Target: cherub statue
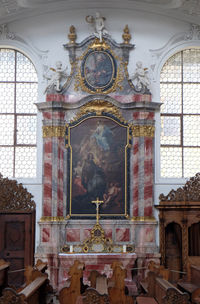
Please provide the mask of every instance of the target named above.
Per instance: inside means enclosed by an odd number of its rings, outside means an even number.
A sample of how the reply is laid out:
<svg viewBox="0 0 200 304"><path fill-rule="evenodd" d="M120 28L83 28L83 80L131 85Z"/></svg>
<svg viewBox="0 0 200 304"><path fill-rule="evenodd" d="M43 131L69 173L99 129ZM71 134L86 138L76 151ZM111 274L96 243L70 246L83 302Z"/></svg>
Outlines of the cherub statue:
<svg viewBox="0 0 200 304"><path fill-rule="evenodd" d="M138 61L136 64L136 69L134 74L131 79L132 81L136 80L136 86L138 90L140 90L144 87L148 89L149 89L150 83L150 82L149 78L147 74L148 74L148 70L147 68L143 68L143 65L141 61Z"/></svg>
<svg viewBox="0 0 200 304"><path fill-rule="evenodd" d="M95 17L90 15L86 16L86 21L94 26L95 31L94 34L98 39L99 37L100 42L102 42L102 37L103 35L108 34L108 32L105 27L104 22L106 19L105 17L101 17L100 13L98 12L96 12Z"/></svg>
<svg viewBox="0 0 200 304"><path fill-rule="evenodd" d="M56 69L52 68L49 69L55 73L49 76L48 73L44 75L44 79L45 77L48 81L48 84L44 92L45 93L46 93L48 89L52 88L56 87L55 88L57 92L61 91L60 84L62 78L67 77L68 77L68 74L66 73L67 69L67 66L63 71L62 67L62 63L61 61L57 61L56 64Z"/></svg>

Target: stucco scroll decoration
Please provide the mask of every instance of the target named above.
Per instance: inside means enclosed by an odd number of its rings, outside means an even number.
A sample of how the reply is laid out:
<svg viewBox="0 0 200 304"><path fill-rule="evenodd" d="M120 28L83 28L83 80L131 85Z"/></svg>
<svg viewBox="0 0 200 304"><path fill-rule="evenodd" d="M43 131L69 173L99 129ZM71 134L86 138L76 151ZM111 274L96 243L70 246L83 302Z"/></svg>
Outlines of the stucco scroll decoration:
<svg viewBox="0 0 200 304"><path fill-rule="evenodd" d="M167 201L171 202L180 201L186 201L195 202L200 201L200 173L197 173L195 176L190 178L182 188L178 188L177 190L172 189L169 193L168 195L161 194L159 197L159 200L162 201Z"/></svg>
<svg viewBox="0 0 200 304"><path fill-rule="evenodd" d="M9 39L13 40L17 38L16 37L15 33L9 31L8 26L7 24L4 24L0 25L0 35L1 39Z"/></svg>
<svg viewBox="0 0 200 304"><path fill-rule="evenodd" d="M189 47L191 46L191 41L195 41L192 44L199 46L200 42L200 26L196 24L190 24L188 29L187 31L178 33L171 37L167 43L162 47L158 49L150 49L149 51L151 54L152 58L152 62L151 66L150 66L153 78L154 79L151 80L156 81L157 77L159 77L159 71L163 64L163 60L165 62L169 56L170 53L173 49L173 54L175 49L179 50L184 48L188 46Z"/></svg>
<svg viewBox="0 0 200 304"><path fill-rule="evenodd" d="M33 198L32 194L28 192L26 188L24 188L22 184L17 182L16 180L11 180L7 178L3 178L3 177L0 173L0 211L10 212L19 211L27 211L25 212L33 211L36 207L35 202L31 199Z"/></svg>

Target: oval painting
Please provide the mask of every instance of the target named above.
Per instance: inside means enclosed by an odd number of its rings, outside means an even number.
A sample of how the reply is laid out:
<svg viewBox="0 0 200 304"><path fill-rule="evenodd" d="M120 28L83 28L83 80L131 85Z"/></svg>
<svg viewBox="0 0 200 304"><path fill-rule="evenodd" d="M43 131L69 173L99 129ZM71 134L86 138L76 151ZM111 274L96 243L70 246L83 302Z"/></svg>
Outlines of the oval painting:
<svg viewBox="0 0 200 304"><path fill-rule="evenodd" d="M96 89L101 88L101 89L106 88L108 88L111 84L112 86L113 77L115 73L115 69L114 60L112 56L108 52L102 51L93 51L86 55L83 68L84 75L86 83L91 87Z"/></svg>

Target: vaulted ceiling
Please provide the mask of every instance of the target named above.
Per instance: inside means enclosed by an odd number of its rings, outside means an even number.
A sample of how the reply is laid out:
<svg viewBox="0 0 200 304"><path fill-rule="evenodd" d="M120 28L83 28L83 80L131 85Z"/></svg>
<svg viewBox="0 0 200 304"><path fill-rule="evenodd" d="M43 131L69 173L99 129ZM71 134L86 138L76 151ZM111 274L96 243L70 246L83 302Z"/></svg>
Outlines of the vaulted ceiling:
<svg viewBox="0 0 200 304"><path fill-rule="evenodd" d="M0 0L0 24L7 23L14 20L26 18L32 16L39 14L45 14L49 12L63 10L81 8L88 9L114 8L123 9L129 9L144 11L169 16L173 18L189 22L191 23L200 24L200 0L122 0L124 1L118 0L61 0Z"/></svg>

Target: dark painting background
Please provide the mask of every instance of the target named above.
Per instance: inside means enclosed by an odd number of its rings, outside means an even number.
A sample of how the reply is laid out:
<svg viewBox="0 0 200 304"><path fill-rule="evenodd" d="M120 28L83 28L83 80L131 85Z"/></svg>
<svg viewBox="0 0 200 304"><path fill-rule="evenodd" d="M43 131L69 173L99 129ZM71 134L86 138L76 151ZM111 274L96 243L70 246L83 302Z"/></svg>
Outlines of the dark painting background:
<svg viewBox="0 0 200 304"><path fill-rule="evenodd" d="M70 127L70 139L72 160L71 177L71 189L72 193L71 198L71 215L80 215L95 214L96 210L95 205L91 203L92 200L96 200L97 197L105 202L100 207L100 213L106 215L124 215L125 211L125 194L125 174L126 158L125 158L127 139L127 127L120 125L115 121L110 118L102 117L89 117L75 126Z"/></svg>

